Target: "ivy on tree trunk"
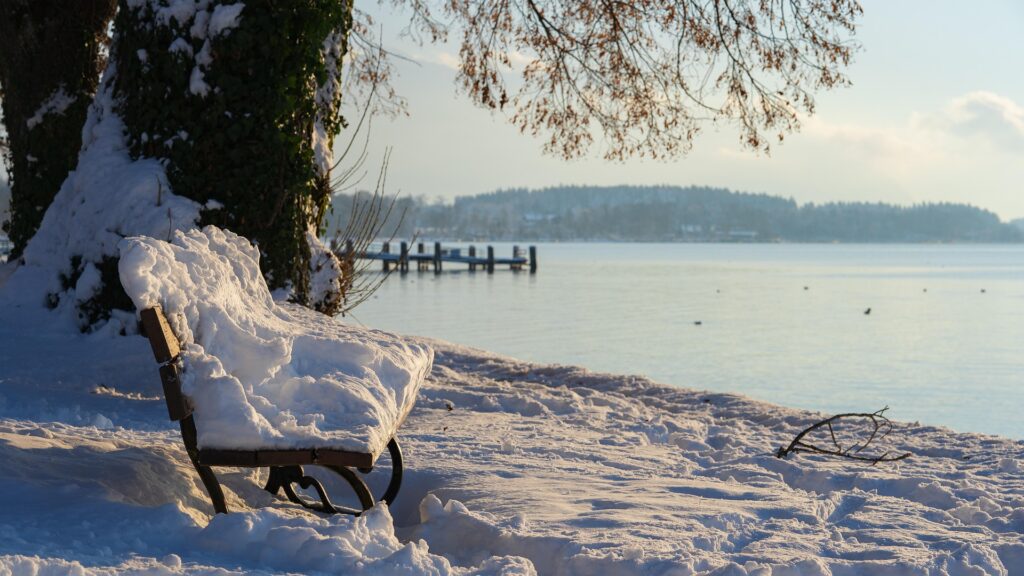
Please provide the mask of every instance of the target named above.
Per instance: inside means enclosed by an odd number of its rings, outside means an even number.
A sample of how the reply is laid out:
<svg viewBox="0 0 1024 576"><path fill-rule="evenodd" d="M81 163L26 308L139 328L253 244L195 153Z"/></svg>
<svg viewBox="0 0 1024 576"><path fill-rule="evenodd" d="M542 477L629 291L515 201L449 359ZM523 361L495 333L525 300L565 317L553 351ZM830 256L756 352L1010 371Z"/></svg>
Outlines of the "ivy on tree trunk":
<svg viewBox="0 0 1024 576"><path fill-rule="evenodd" d="M172 193L204 204L200 225L211 224L231 230L254 241L261 251L261 265L271 289L288 288L294 301L308 305L320 304L311 293L311 250L308 232L319 233L330 197L329 168L331 142L344 123L339 111L341 60L346 51L352 12L351 0L247 0L243 3L200 3L196 14L178 16L163 1L121 0L115 23L115 94L132 156L163 158Z"/></svg>

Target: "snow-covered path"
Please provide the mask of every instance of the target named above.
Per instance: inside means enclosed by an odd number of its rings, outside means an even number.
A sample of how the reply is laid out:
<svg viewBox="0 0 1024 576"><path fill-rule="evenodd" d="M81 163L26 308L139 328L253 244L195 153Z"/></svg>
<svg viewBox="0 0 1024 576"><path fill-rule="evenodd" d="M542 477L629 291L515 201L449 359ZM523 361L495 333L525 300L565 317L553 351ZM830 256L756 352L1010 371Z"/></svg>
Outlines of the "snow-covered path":
<svg viewBox="0 0 1024 576"><path fill-rule="evenodd" d="M222 474L233 513L210 520L210 506L193 473L159 395L160 385L146 341L137 336L77 335L45 313L11 299L0 303L0 573L121 573L346 572L370 574L836 574L1024 574L1024 445L1017 441L900 423L885 447L914 452L907 462L875 466L804 456L776 459L772 451L821 416L742 398L659 385L640 377L594 374L575 367L539 366L435 341L435 368L402 432L408 467L405 487L391 511L381 506L361 518L322 518L274 500L260 489L258 472L225 469Z"/></svg>

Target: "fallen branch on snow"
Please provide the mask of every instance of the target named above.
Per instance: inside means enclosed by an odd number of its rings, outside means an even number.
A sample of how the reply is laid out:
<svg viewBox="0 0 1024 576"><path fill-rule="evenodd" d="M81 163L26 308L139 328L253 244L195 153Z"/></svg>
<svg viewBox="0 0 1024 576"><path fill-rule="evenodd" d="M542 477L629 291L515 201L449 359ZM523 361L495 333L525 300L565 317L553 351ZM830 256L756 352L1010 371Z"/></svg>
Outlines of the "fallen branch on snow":
<svg viewBox="0 0 1024 576"><path fill-rule="evenodd" d="M890 462L902 460L912 456L910 452L894 455L888 451L876 456L864 455L860 453L875 441L885 438L892 430L892 422L883 414L888 410L888 406L872 413L848 413L838 414L818 422L800 432L787 447L779 447L775 457L784 458L790 454L801 452L827 455L867 462L873 465L883 462ZM871 430L867 438L862 442L855 442L844 448L837 437L834 426L839 420L864 419L870 423ZM829 444L822 446L804 440L809 434L823 427L829 431Z"/></svg>

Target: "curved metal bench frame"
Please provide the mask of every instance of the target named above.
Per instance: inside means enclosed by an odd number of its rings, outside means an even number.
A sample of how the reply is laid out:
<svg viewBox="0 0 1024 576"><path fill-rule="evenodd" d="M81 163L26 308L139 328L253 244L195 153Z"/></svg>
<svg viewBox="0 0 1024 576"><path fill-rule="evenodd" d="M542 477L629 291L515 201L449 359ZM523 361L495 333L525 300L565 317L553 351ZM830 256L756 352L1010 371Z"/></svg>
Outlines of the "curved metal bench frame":
<svg viewBox="0 0 1024 576"><path fill-rule="evenodd" d="M373 506L375 501L367 484L353 469L365 474L372 471L378 454L327 449L240 450L200 449L197 444L197 432L193 416L194 409L190 399L182 393L180 381L181 368L180 343L159 307L145 309L140 313L143 326L157 360L170 420L179 422L183 441L190 460L199 475L217 513L227 513L225 498L219 482L213 470L215 466L235 467L270 468L270 473L264 489L275 495L283 491L288 500L309 509L325 513L344 513L357 515ZM303 465L317 465L337 473L352 487L360 502L360 510L333 505L321 482L303 472ZM390 505L396 497L401 486L404 468L402 454L397 438L393 437L386 446L392 463L390 481L381 499ZM314 488L321 502L312 502L295 492L294 483L303 489Z"/></svg>

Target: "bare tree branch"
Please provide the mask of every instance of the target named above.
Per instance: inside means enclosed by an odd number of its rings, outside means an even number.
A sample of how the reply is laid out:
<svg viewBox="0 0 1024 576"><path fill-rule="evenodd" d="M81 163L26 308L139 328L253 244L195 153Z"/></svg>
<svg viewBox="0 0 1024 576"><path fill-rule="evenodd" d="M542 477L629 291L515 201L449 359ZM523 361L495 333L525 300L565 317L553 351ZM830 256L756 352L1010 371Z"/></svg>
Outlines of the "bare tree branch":
<svg viewBox="0 0 1024 576"><path fill-rule="evenodd" d="M459 84L474 102L485 108L504 111L510 107L508 117L523 133L546 137L545 150L566 157L580 156L599 138L603 140L605 157L618 160L630 156L668 157L686 153L705 122L729 121L739 126L742 143L756 150L770 151L770 141L799 128L801 115L815 112L812 92L850 84L843 71L859 46L852 40L862 8L857 0L637 0L630 2L615 0L451 0L439 4L422 0L389 0L389 4L410 10L409 36L438 43L457 31L459 38Z"/></svg>

